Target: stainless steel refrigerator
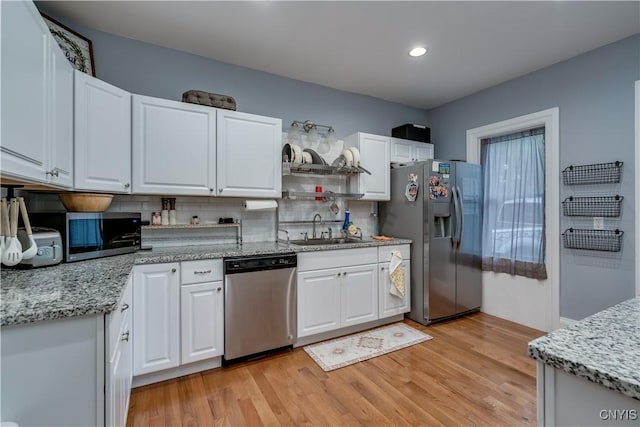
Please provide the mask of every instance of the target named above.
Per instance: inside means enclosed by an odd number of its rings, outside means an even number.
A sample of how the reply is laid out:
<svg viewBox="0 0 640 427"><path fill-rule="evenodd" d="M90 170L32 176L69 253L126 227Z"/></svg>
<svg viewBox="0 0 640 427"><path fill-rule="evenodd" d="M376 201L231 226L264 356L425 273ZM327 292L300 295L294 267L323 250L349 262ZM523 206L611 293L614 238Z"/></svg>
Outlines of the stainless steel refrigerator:
<svg viewBox="0 0 640 427"><path fill-rule="evenodd" d="M481 272L482 228L482 177L480 165L454 161L429 160L391 169L391 198L389 202L382 202L379 207L381 233L390 236L411 239L411 310L408 317L424 325L480 309L482 294Z"/></svg>

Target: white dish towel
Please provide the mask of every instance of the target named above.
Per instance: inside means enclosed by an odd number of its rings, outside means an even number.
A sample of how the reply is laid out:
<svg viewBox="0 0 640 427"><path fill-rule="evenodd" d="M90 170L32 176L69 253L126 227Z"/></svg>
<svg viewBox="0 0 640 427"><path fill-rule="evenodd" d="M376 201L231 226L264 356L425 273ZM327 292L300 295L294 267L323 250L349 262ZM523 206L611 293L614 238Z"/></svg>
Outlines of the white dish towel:
<svg viewBox="0 0 640 427"><path fill-rule="evenodd" d="M403 298L405 294L405 284L403 262L402 256L400 252L396 250L391 252L391 257L389 269L389 275L391 284L390 286L389 293L399 298Z"/></svg>

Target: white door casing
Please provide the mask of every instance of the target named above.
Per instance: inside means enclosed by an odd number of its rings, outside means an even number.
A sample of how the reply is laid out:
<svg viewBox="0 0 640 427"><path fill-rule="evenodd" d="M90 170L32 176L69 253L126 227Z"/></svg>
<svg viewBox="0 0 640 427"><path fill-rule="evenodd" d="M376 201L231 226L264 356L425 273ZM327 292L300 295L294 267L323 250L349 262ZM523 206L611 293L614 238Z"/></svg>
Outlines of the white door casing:
<svg viewBox="0 0 640 427"><path fill-rule="evenodd" d="M636 261L635 265L636 281L636 296L640 296L640 264L638 260L640 256L640 252L639 248L640 244L640 80L635 82L635 147L635 249L635 257Z"/></svg>
<svg viewBox="0 0 640 427"><path fill-rule="evenodd" d="M559 107L538 112L467 130L467 162L480 163L481 139L488 138L541 126L545 126L545 212L546 264L548 277L547 281L541 281L499 273L483 272L483 288L482 311L500 317L538 329L546 331L557 329L560 325L559 302L560 258L560 221L559 188L560 179L559 166Z"/></svg>

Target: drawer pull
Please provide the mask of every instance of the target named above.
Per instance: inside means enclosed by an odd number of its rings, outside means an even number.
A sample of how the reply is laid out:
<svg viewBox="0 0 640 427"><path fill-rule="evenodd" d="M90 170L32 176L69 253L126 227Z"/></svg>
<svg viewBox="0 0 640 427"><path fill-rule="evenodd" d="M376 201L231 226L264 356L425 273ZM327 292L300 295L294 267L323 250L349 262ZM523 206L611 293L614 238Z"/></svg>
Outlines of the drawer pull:
<svg viewBox="0 0 640 427"><path fill-rule="evenodd" d="M129 304L125 303L124 302L121 308L121 312L124 312L126 310L130 307Z"/></svg>
<svg viewBox="0 0 640 427"><path fill-rule="evenodd" d="M128 343L129 339L129 336L130 334L128 330L122 334L121 341L127 341Z"/></svg>
<svg viewBox="0 0 640 427"><path fill-rule="evenodd" d="M210 269L208 270L198 271L194 271L194 274L208 274L212 273L212 270Z"/></svg>

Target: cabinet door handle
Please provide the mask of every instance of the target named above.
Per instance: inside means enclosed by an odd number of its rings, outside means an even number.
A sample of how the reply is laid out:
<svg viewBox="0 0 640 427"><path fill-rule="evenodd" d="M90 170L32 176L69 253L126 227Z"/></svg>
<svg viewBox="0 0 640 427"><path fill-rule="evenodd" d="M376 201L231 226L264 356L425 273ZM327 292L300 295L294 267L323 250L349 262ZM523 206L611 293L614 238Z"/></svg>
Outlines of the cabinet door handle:
<svg viewBox="0 0 640 427"><path fill-rule="evenodd" d="M123 333L121 337L121 341L129 341L129 337L130 333L127 329L127 331Z"/></svg>
<svg viewBox="0 0 640 427"><path fill-rule="evenodd" d="M172 268L171 271L172 273L176 273L177 269L176 268Z"/></svg>
<svg viewBox="0 0 640 427"><path fill-rule="evenodd" d="M121 308L121 312L124 312L125 311L130 307L129 304L125 303L124 302Z"/></svg>
<svg viewBox="0 0 640 427"><path fill-rule="evenodd" d="M208 274L212 272L212 270L210 269L208 270L198 271L194 271L194 274Z"/></svg>
<svg viewBox="0 0 640 427"><path fill-rule="evenodd" d="M59 171L55 169L52 170L45 173L48 175L51 175L53 177L58 177L59 175Z"/></svg>

